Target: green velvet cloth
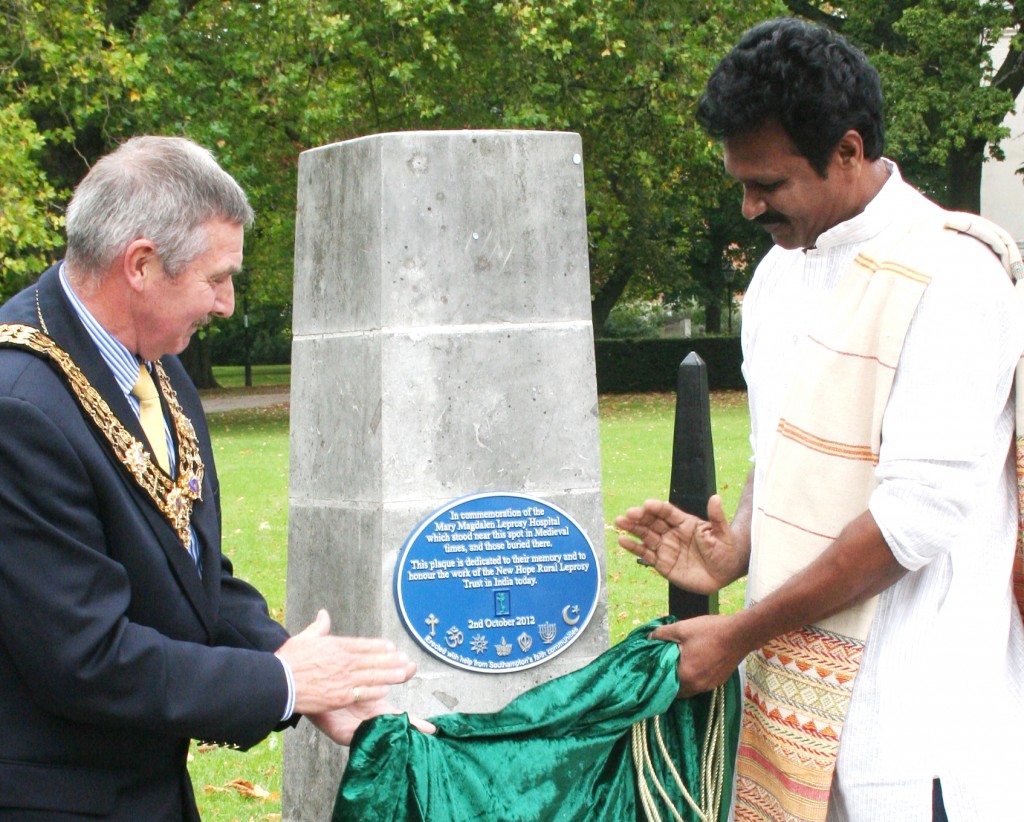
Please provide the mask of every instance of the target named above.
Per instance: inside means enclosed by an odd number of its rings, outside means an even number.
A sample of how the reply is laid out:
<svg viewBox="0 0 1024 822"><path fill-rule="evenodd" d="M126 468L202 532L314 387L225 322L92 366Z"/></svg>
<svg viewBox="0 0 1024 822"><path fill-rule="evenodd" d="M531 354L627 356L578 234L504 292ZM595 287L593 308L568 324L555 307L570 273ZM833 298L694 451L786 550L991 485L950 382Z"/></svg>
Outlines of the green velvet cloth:
<svg viewBox="0 0 1024 822"><path fill-rule="evenodd" d="M693 799L700 802L700 758L711 695L676 700L678 646L646 637L663 619L637 628L623 641L580 670L539 685L516 698L503 709L491 714L450 714L431 718L439 730L432 736L413 729L405 715L382 716L363 724L356 735L334 809L333 822L470 822L546 822L551 819L602 822L642 822L647 818L639 796L631 746L631 728L636 722L659 715L662 734L671 759ZM734 675L726 688L726 750L721 822L727 818L739 720L739 675ZM684 820L698 819L683 798L660 753L653 756L659 779ZM657 806L662 819L675 819L660 798ZM658 750L651 730L650 749Z"/></svg>

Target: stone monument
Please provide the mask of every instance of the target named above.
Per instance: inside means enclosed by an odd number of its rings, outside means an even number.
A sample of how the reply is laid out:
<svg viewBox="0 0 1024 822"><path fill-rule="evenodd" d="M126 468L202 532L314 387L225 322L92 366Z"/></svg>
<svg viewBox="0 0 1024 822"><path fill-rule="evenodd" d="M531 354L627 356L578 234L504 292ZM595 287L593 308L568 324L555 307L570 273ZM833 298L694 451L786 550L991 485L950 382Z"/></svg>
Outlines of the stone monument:
<svg viewBox="0 0 1024 822"><path fill-rule="evenodd" d="M497 710L520 692L587 663L608 647L605 587L599 583L588 625L556 654L529 666L487 672L460 667L424 650L445 645L411 635L396 606L400 581L430 577L427 571L395 575L409 537L459 498L508 493L515 496L500 512L523 511L533 498L554 507L559 516L539 518L555 534L571 519L589 538L603 580L604 543L596 392L581 141L577 134L522 131L440 131L381 134L313 149L300 156L296 236L291 401L289 556L286 621L293 632L311 622L318 606L330 609L335 634L389 636L418 663L417 678L391 692L398 707L421 716ZM347 754L305 723L285 736L284 819L321 821L328 818ZM548 550L549 568L583 571L585 551ZM492 520L502 541L472 545L482 551L516 545L529 552L529 543L505 541L517 519ZM555 610L550 636L580 618L577 612ZM481 633L461 649L463 659L476 659L488 642ZM438 591L439 610L460 596ZM462 513L466 522L495 512ZM510 570L501 604L515 583ZM422 557L407 568L430 568Z"/></svg>

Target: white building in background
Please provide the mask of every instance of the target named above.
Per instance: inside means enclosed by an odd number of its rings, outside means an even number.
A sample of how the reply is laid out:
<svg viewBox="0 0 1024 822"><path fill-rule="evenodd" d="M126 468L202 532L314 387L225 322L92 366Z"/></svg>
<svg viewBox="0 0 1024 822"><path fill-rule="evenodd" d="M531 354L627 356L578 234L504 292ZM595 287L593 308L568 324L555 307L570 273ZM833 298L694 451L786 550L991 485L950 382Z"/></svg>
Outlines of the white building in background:
<svg viewBox="0 0 1024 822"><path fill-rule="evenodd" d="M988 160L983 164L980 197L980 213L1002 226L1013 236L1024 252L1024 176L1016 173L1024 164L1024 92L1017 98L1015 110L1005 117L1004 123L1010 130L1010 135L1001 142L1001 147L1005 154L1005 161ZM1000 65L1007 52L1008 42L1005 36L992 52L996 65Z"/></svg>

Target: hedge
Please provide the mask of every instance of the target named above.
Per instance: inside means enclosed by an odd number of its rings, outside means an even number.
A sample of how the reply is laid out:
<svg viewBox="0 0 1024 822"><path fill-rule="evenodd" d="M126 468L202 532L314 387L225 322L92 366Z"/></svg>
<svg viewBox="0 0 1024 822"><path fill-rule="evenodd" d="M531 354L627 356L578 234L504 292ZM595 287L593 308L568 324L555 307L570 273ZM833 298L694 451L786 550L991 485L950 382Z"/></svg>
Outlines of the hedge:
<svg viewBox="0 0 1024 822"><path fill-rule="evenodd" d="M694 352L706 363L709 390L746 389L741 370L741 353L739 337L718 337L625 340L615 339L599 339L595 341L597 383L598 393L616 393L676 390L679 365L689 353Z"/></svg>
<svg viewBox="0 0 1024 822"><path fill-rule="evenodd" d="M710 390L746 389L740 368L741 356L739 337L711 337L625 340L621 339L598 339L595 343L597 387L599 393L619 393L676 390L679 365L689 353L696 352L707 365L708 385ZM290 340L278 328L264 334L258 325L252 339L252 362L264 365L290 362ZM217 365L244 365L244 333L240 326L231 328L219 327L213 338L213 362Z"/></svg>

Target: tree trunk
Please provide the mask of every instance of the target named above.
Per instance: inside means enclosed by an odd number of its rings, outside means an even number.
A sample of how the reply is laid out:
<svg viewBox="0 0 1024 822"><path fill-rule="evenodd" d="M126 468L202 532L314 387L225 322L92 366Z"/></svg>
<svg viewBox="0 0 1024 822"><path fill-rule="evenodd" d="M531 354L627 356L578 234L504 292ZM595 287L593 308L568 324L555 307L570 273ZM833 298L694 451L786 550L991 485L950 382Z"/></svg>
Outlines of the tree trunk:
<svg viewBox="0 0 1024 822"><path fill-rule="evenodd" d="M617 261L616 268L612 275L592 298L592 320L595 338L600 336L611 311L623 293L635 269L632 259L629 254L622 254Z"/></svg>
<svg viewBox="0 0 1024 822"><path fill-rule="evenodd" d="M212 348L211 341L208 335L195 334L186 348L179 357L182 363L197 389L220 388L215 379L212 368Z"/></svg>
<svg viewBox="0 0 1024 822"><path fill-rule="evenodd" d="M711 297L705 304L705 334L721 334L722 307L720 303Z"/></svg>
<svg viewBox="0 0 1024 822"><path fill-rule="evenodd" d="M983 158L986 142L976 140L967 143L963 148L951 150L947 163L948 197L947 207L953 210L970 212L976 214L980 212L980 196Z"/></svg>

